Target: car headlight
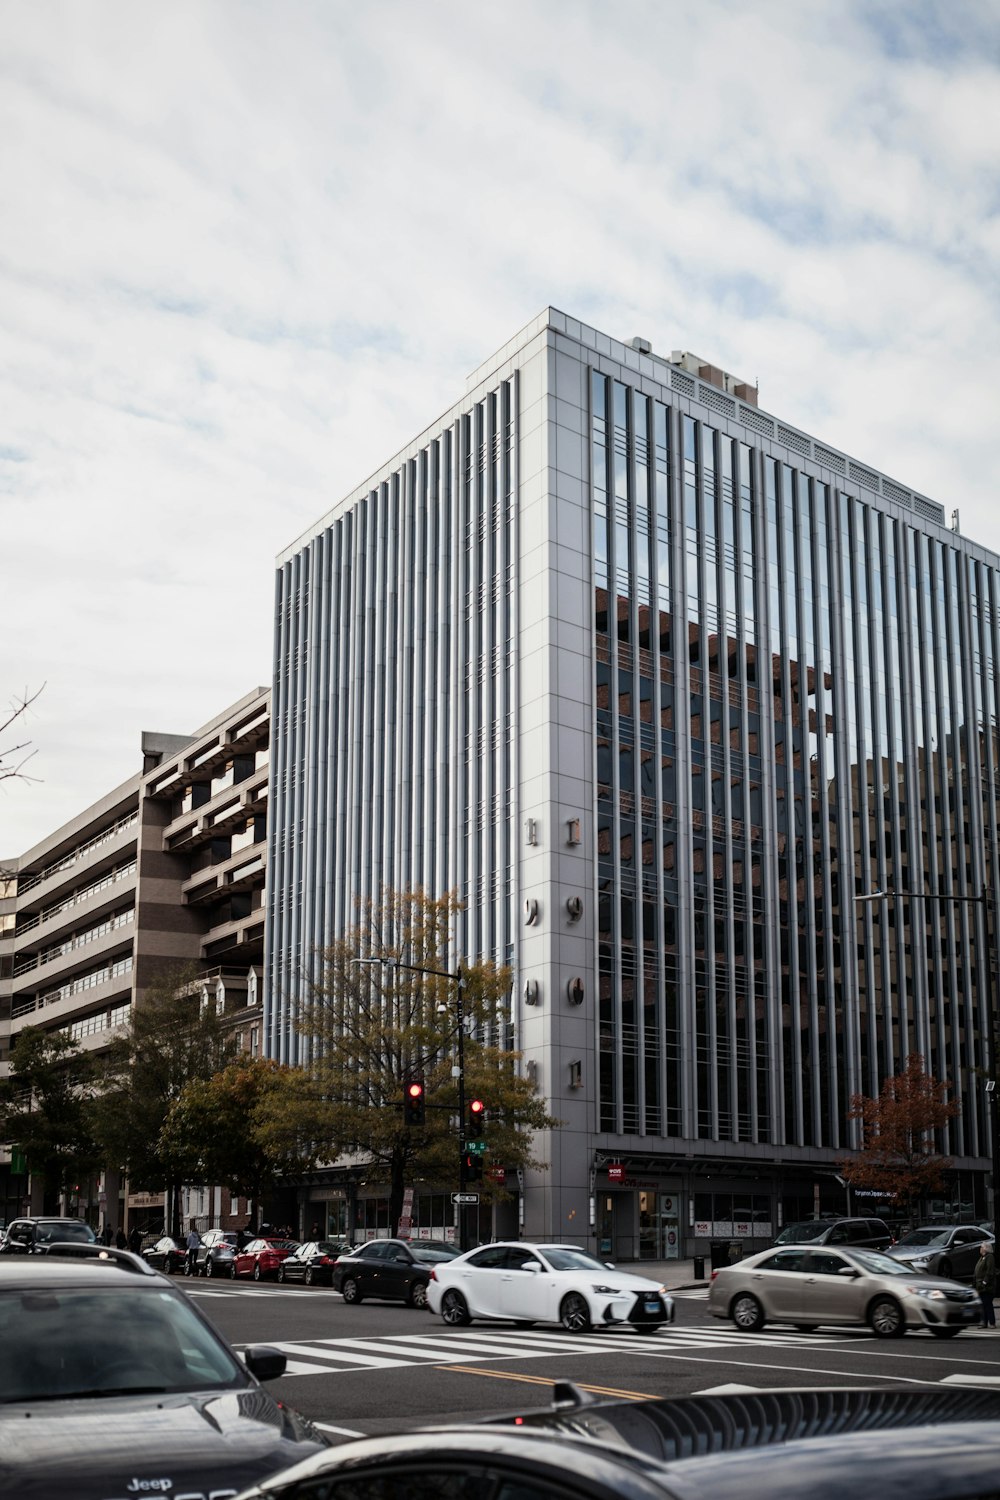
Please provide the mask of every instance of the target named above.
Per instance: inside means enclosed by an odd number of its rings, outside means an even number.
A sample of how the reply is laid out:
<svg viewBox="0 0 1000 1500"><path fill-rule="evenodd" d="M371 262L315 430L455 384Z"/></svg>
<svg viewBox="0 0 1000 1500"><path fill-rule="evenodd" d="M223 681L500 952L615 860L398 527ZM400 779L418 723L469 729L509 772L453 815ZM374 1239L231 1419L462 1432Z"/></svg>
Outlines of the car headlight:
<svg viewBox="0 0 1000 1500"><path fill-rule="evenodd" d="M619 1294L621 1289L613 1286L600 1284L592 1284L592 1291L599 1294Z"/></svg>
<svg viewBox="0 0 1000 1500"><path fill-rule="evenodd" d="M945 1292L938 1288L926 1287L919 1285L909 1285L905 1289L908 1294L919 1296L936 1300L944 1300L946 1296Z"/></svg>

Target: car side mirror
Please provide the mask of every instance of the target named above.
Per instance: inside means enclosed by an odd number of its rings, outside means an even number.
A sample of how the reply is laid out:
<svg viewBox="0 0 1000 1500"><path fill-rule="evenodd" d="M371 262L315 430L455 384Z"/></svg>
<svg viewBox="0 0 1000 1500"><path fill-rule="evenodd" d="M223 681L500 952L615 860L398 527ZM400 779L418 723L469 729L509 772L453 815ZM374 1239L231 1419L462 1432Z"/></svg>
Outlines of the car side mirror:
<svg viewBox="0 0 1000 1500"><path fill-rule="evenodd" d="M270 1345L250 1345L244 1351L244 1362L247 1370L259 1380L265 1381L277 1378L285 1372L287 1361L286 1355Z"/></svg>
<svg viewBox="0 0 1000 1500"><path fill-rule="evenodd" d="M842 1277L853 1278L857 1277L860 1273L854 1268L846 1266L840 1268L837 1274Z"/></svg>
<svg viewBox="0 0 1000 1500"><path fill-rule="evenodd" d="M528 1272L535 1274L541 1273L543 1268L538 1261L532 1260L524 1263L522 1269Z"/></svg>
<svg viewBox="0 0 1000 1500"><path fill-rule="evenodd" d="M607 1268L612 1270L616 1269L615 1264L609 1261L604 1263Z"/></svg>

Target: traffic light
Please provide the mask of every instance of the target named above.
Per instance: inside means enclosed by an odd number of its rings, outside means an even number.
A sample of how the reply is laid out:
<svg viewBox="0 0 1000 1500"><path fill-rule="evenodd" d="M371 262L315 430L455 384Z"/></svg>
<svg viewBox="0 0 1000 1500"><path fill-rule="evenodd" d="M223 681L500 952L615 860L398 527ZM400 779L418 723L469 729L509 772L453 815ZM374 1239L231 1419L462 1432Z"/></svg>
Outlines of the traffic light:
<svg viewBox="0 0 1000 1500"><path fill-rule="evenodd" d="M482 1181L483 1173L483 1157L478 1153L466 1151L463 1155L463 1176L466 1183Z"/></svg>
<svg viewBox="0 0 1000 1500"><path fill-rule="evenodd" d="M424 1083L422 1079L411 1079L404 1085L404 1125L409 1126L423 1126L425 1122L425 1096Z"/></svg>
<svg viewBox="0 0 1000 1500"><path fill-rule="evenodd" d="M468 1136L473 1139L479 1139L483 1136L485 1115L485 1104L481 1099L475 1098L470 1101L468 1108Z"/></svg>

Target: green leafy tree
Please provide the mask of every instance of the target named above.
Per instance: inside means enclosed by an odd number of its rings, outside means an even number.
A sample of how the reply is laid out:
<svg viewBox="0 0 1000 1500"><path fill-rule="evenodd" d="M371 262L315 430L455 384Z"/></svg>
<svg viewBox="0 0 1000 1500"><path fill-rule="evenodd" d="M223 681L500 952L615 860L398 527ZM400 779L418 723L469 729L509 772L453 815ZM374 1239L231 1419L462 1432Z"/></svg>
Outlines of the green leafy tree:
<svg viewBox="0 0 1000 1500"><path fill-rule="evenodd" d="M30 1173L41 1175L49 1193L65 1191L96 1170L101 1160L94 1130L90 1059L66 1033L28 1026L19 1033L11 1051L9 1077L0 1083L0 1138L19 1149L25 1155Z"/></svg>
<svg viewBox="0 0 1000 1500"><path fill-rule="evenodd" d="M159 1149L164 1162L185 1182L219 1183L259 1204L265 1191L282 1176L299 1176L316 1165L316 1145L293 1124L301 1117L298 1106L310 1081L298 1070L267 1059L246 1056L234 1061L210 1078L190 1081L171 1105L160 1132Z"/></svg>
<svg viewBox="0 0 1000 1500"><path fill-rule="evenodd" d="M457 1065L459 1002L462 1007L465 1097L481 1097L486 1105L486 1165L542 1168L533 1151L533 1133L558 1126L530 1081L517 1073L518 1055L505 1047L511 974L490 963L462 964L460 987L446 960L452 921L461 908L454 894L435 899L418 892L384 892L380 902L367 904L360 922L323 952L323 973L302 1004L295 1024L311 1046L312 1060L305 1069L314 1087L300 1102L311 1124L300 1122L326 1149L327 1160L350 1155L365 1164L367 1176L388 1186L390 1224L395 1225L401 1212L404 1190L417 1174L457 1186L460 1142ZM402 1109L405 1082L417 1076L425 1081L425 1125L406 1126ZM481 1189L484 1198L508 1196L506 1189L486 1179Z"/></svg>
<svg viewBox="0 0 1000 1500"><path fill-rule="evenodd" d="M937 1150L938 1133L961 1111L958 1102L947 1100L948 1086L926 1073L922 1055L910 1054L902 1072L886 1079L878 1097L854 1095L848 1117L862 1121L863 1143L860 1152L839 1162L840 1175L854 1187L873 1189L904 1205L908 1216L912 1221L919 1197L942 1186L951 1161Z"/></svg>
<svg viewBox="0 0 1000 1500"><path fill-rule="evenodd" d="M171 1107L189 1083L210 1078L231 1060L237 1047L212 1006L201 1008L196 971L164 976L149 988L132 1011L128 1024L112 1042L99 1065L95 1113L97 1134L108 1160L123 1168L133 1189L156 1192L168 1189L173 1196L173 1233L180 1233L180 1186L194 1179L162 1151L161 1132Z"/></svg>

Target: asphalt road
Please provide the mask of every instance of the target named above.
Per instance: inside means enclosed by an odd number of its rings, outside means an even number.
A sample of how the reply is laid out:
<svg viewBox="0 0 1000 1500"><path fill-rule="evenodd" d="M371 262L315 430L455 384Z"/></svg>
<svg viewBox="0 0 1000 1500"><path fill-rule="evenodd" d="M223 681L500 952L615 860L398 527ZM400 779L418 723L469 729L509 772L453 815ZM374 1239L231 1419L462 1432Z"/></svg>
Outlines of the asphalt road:
<svg viewBox="0 0 1000 1500"><path fill-rule="evenodd" d="M553 1326L520 1331L509 1324L474 1323L465 1329L449 1329L430 1313L373 1301L349 1308L330 1288L193 1282L178 1281L235 1347L264 1342L282 1347L288 1358L288 1373L270 1386L275 1395L321 1424L332 1440L402 1430L423 1424L468 1419L548 1405L555 1380L571 1380L590 1392L629 1399L706 1391L733 1384L756 1388L898 1384L1000 1384L1000 1333L973 1329L946 1343L919 1331L893 1341L878 1340L866 1330L819 1330L808 1334L772 1327L747 1335L706 1314L706 1289L675 1293L677 1319L670 1328L648 1338L623 1329L572 1336Z"/></svg>

